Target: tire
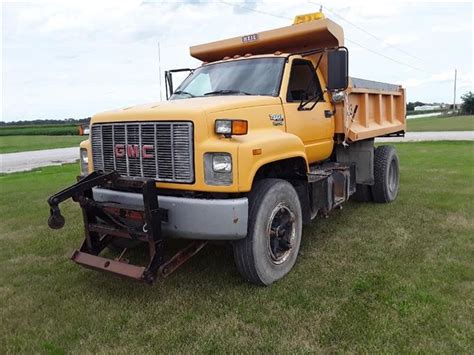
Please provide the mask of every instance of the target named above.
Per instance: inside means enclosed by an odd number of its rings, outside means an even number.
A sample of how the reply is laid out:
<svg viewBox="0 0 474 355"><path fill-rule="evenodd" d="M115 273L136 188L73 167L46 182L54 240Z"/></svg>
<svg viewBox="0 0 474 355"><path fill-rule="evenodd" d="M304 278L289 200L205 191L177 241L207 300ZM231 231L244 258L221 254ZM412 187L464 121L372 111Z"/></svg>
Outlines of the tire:
<svg viewBox="0 0 474 355"><path fill-rule="evenodd" d="M368 185L358 184L356 186L356 192L351 196L351 200L358 202L369 202L373 201L371 188L372 187Z"/></svg>
<svg viewBox="0 0 474 355"><path fill-rule="evenodd" d="M249 195L249 207L248 234L246 238L233 243L234 259L238 270L244 279L256 285L267 286L285 276L295 264L301 242L302 226L302 214L301 205L297 193L291 184L283 180L277 179L265 179L257 182Z"/></svg>
<svg viewBox="0 0 474 355"><path fill-rule="evenodd" d="M395 148L392 146L380 146L376 148L374 155L374 184L372 187L372 192L373 200L378 203L388 203L394 201L398 195L400 170L399 169L399 160Z"/></svg>

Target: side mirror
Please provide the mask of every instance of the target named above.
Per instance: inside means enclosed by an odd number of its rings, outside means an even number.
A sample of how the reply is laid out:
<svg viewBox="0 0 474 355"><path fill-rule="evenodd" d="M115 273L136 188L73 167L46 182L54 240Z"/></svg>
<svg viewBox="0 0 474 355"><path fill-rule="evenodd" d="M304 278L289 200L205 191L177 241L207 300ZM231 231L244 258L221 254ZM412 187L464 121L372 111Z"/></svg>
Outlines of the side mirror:
<svg viewBox="0 0 474 355"><path fill-rule="evenodd" d="M340 48L336 50L328 53L328 78L327 89L330 91L344 90L347 89L348 85L349 78L348 73L348 52L346 48Z"/></svg>

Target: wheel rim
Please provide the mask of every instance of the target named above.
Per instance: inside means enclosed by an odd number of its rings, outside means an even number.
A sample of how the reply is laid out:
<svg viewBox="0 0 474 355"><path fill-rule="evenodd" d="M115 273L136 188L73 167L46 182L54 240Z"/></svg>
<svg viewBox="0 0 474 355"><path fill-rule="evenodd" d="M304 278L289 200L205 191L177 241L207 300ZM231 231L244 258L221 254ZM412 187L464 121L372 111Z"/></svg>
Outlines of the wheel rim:
<svg viewBox="0 0 474 355"><path fill-rule="evenodd" d="M285 203L279 203L272 211L267 227L267 248L270 259L274 264L280 264L285 262L291 253L296 234L295 215L291 209Z"/></svg>
<svg viewBox="0 0 474 355"><path fill-rule="evenodd" d="M388 185L390 193L392 194L396 192L398 187L398 167L395 159L392 159L391 163L390 164L388 178Z"/></svg>

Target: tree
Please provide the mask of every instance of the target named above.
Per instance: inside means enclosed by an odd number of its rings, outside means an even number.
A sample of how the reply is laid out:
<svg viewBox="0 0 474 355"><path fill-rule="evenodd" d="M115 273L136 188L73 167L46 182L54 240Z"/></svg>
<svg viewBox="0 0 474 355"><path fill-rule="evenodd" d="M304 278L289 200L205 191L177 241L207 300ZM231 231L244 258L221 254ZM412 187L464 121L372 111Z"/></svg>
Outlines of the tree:
<svg viewBox="0 0 474 355"><path fill-rule="evenodd" d="M469 91L461 97L462 101L461 110L462 113L467 114L474 114L474 93L470 91Z"/></svg>

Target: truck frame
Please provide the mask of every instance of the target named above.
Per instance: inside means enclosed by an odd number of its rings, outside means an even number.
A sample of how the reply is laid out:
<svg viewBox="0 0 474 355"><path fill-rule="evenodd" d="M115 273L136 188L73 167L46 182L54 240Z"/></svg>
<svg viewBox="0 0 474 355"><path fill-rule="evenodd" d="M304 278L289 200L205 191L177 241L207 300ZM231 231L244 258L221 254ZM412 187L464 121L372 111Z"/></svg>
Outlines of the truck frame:
<svg viewBox="0 0 474 355"><path fill-rule="evenodd" d="M236 267L245 280L255 284L267 286L285 276L295 264L300 246L303 225L309 223L319 215L325 216L348 200L388 203L396 199L399 187L399 158L392 146L374 146L374 137L404 136L405 130L405 92L402 86L349 77L349 51L344 45L343 29L319 12L298 17L291 26L191 47L191 55L203 63L197 69L174 69L166 72L167 101L101 113L91 118L90 139L81 143L81 175L75 184L50 197L48 201L51 213L48 223L51 228L60 229L65 222L58 205L69 197L80 204L83 214L85 238L81 247L73 252L71 259L82 266L115 274L151 284L161 276L167 276L211 241L224 241L232 243ZM131 265L125 257L129 250L144 246L148 248L149 260L141 265ZM168 242L171 238L188 239L188 246L169 256ZM173 73L187 71L190 75L174 90ZM104 250L115 252L113 258Z"/></svg>

